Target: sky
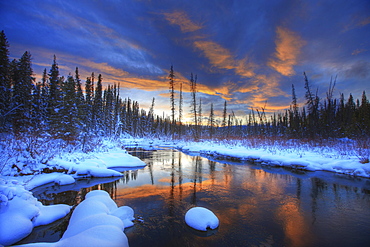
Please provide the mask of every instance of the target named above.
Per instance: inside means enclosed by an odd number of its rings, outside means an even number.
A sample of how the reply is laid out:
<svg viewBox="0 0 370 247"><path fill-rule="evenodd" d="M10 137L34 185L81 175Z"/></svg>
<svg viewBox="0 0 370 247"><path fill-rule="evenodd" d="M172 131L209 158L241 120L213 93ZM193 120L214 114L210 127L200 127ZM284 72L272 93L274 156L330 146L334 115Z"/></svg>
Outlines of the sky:
<svg viewBox="0 0 370 247"><path fill-rule="evenodd" d="M4 31L8 40L11 59L19 59L25 51L30 51L35 75L39 81L44 68L49 72L55 53L62 76L73 75L77 66L83 81L93 73L102 74L104 85L120 84L120 96L138 101L143 109L149 109L151 102L155 97L155 113L170 115L169 83L168 76L172 64L175 73L176 107L179 108L179 90L182 83L185 117L189 117L190 94L189 81L191 73L197 76L197 97L201 99L203 116L208 116L212 102L217 116L221 116L225 99L229 115L233 113L242 118L253 109L264 109L269 113L289 108L292 98L293 83L301 107L304 103L304 71L307 75L312 88L324 99L331 80L336 81L334 97L338 98L341 92L347 100L350 94L359 99L364 89L370 99L370 0L261 0L257 1L243 0L104 0L25 0L9 1L1 0L0 5L0 29Z"/></svg>

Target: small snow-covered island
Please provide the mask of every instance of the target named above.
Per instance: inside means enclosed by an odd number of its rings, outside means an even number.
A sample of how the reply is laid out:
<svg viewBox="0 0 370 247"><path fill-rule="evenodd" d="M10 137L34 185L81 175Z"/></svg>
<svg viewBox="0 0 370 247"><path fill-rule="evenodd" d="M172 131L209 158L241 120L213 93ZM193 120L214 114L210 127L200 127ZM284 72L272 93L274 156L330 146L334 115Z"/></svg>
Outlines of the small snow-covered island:
<svg viewBox="0 0 370 247"><path fill-rule="evenodd" d="M185 215L185 220L187 224L188 225L193 228L200 231L207 231L207 228L212 229L216 229L219 225L219 220L217 217L213 212L206 208L202 207L194 207L190 209L189 209Z"/></svg>

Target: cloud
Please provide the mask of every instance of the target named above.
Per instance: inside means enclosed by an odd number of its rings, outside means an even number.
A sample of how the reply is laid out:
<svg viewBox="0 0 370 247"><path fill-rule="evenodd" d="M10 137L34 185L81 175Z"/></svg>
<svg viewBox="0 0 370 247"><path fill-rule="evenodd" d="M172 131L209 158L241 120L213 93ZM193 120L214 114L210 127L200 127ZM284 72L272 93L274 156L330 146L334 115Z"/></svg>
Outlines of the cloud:
<svg viewBox="0 0 370 247"><path fill-rule="evenodd" d="M366 51L368 50L365 49L358 49L354 50L351 54L352 55L357 55Z"/></svg>
<svg viewBox="0 0 370 247"><path fill-rule="evenodd" d="M167 21L171 23L170 24L174 25L178 25L183 33L192 32L196 31L202 28L202 26L195 23L190 20L185 12L175 11L176 12L168 13L164 13L164 15Z"/></svg>
<svg viewBox="0 0 370 247"><path fill-rule="evenodd" d="M298 57L300 53L301 49L306 43L294 32L282 27L277 27L276 34L277 32L277 37L275 42L276 46L276 50L272 59L268 63L268 65L284 76L290 76L295 75L295 70L294 72L293 66L297 64Z"/></svg>
<svg viewBox="0 0 370 247"><path fill-rule="evenodd" d="M370 76L370 63L366 61L360 60L362 61L357 61L349 66L344 72L345 77L348 78L363 78L361 79L369 78Z"/></svg>
<svg viewBox="0 0 370 247"><path fill-rule="evenodd" d="M215 42L211 41L195 41L194 46L202 51L212 66L217 68L230 70L234 69L236 74L243 77L252 77L255 75L252 69L256 66L253 63L249 62L247 58L240 60L236 60L228 49L225 48Z"/></svg>
<svg viewBox="0 0 370 247"><path fill-rule="evenodd" d="M350 23L345 26L343 31L345 32L356 28L360 28L369 24L370 24L370 16L365 17L361 16L354 16L350 22Z"/></svg>
<svg viewBox="0 0 370 247"><path fill-rule="evenodd" d="M253 108L261 109L263 106L267 112L271 112L288 108L290 105L282 105L278 103L270 103L274 98L281 97L285 97L290 96L280 89L280 78L278 74L274 75L264 75L260 74L262 75L257 75L253 78L247 83L243 86L239 87L236 91L236 93L242 93L236 97L235 104L245 104Z"/></svg>

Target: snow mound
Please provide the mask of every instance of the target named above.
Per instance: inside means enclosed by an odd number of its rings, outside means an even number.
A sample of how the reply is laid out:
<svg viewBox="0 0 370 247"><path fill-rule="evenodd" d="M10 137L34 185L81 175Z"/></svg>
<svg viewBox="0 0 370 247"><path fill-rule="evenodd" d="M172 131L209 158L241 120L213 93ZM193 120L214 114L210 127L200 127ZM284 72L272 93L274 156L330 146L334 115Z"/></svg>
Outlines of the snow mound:
<svg viewBox="0 0 370 247"><path fill-rule="evenodd" d="M126 206L118 208L115 202L114 202L106 191L98 190L89 192L86 196L86 199L77 206L72 215L67 229L60 241L55 246L128 246L128 241L126 236L123 231L125 227L124 221L127 217L120 218L114 215L114 212L123 208L130 208ZM132 220L133 216L133 211L130 207L132 211L132 215L128 215Z"/></svg>
<svg viewBox="0 0 370 247"><path fill-rule="evenodd" d="M118 207L106 191L96 190L88 193L83 201L77 206L73 212L66 231L58 242L52 243L36 243L21 245L19 246L42 246L57 247L61 246L78 247L82 246L97 247L105 246L114 247L122 247L129 246L127 237L124 232L125 227L133 226L132 222L134 213L133 209L127 206ZM125 225L127 221L129 224Z"/></svg>
<svg viewBox="0 0 370 247"><path fill-rule="evenodd" d="M197 230L203 231L207 231L207 228L215 229L217 228L219 224L219 220L215 214L211 211L210 210L203 207L194 207L187 211L185 215L185 222L191 227Z"/></svg>
<svg viewBox="0 0 370 247"><path fill-rule="evenodd" d="M42 205L37 199L33 197L31 192L28 191L16 181L6 181L0 178L0 230L0 245L10 245L15 243L27 236L31 233L34 227L51 223L63 217L69 213L71 207L63 204L46 206Z"/></svg>

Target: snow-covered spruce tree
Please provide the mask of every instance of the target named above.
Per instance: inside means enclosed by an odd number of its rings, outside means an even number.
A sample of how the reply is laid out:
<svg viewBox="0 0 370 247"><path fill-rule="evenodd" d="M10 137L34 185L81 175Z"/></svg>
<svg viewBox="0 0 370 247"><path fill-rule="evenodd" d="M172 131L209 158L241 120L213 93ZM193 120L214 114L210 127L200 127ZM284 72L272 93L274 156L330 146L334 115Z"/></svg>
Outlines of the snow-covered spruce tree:
<svg viewBox="0 0 370 247"><path fill-rule="evenodd" d="M169 81L170 97L171 118L172 121L171 130L172 137L174 136L175 132L175 94L175 83L174 79L175 77L173 67L171 64L170 73L168 77Z"/></svg>
<svg viewBox="0 0 370 247"><path fill-rule="evenodd" d="M182 121L183 115L183 108L182 110L183 104L183 96L182 83L180 83L179 100L179 138L181 139L182 134L183 130L183 125Z"/></svg>
<svg viewBox="0 0 370 247"><path fill-rule="evenodd" d="M210 113L208 121L209 131L209 136L211 140L213 137L215 124L214 111L213 107L213 103L211 103Z"/></svg>
<svg viewBox="0 0 370 247"><path fill-rule="evenodd" d="M87 77L85 84L85 114L83 120L86 127L86 132L91 132L93 127L93 98L94 100L93 91L93 87L91 79L91 77Z"/></svg>
<svg viewBox="0 0 370 247"><path fill-rule="evenodd" d="M80 125L78 115L78 111L76 103L76 99L75 82L72 76L68 76L67 80L63 84L63 96L64 94L63 103L60 111L61 117L60 121L61 123L61 138L67 141L71 141L75 140L78 135L80 131L79 127Z"/></svg>
<svg viewBox="0 0 370 247"><path fill-rule="evenodd" d="M191 72L190 81L191 99L191 103L190 108L191 106L191 111L193 114L193 127L194 125L193 132L193 138L197 140L199 135L198 134L198 118L197 111L196 92L197 80L197 76L196 74L194 78L192 73Z"/></svg>
<svg viewBox="0 0 370 247"><path fill-rule="evenodd" d="M13 93L11 103L12 101L12 108L14 109L14 113L12 115L14 133L16 134L27 131L31 126L32 93L34 88L34 80L32 67L31 62L31 54L26 51L15 65L13 68Z"/></svg>
<svg viewBox="0 0 370 247"><path fill-rule="evenodd" d="M86 131L86 104L84 95L82 89L80 77L78 67L76 67L75 72L75 76L74 81L75 81L76 101L77 113L78 121L80 125L79 128L84 131Z"/></svg>
<svg viewBox="0 0 370 247"><path fill-rule="evenodd" d="M48 110L48 121L49 127L48 125L49 133L54 136L60 137L61 125L61 108L63 104L63 101L61 89L61 85L63 80L60 76L59 71L59 67L56 61L56 56L54 55L53 63L49 73L49 82L48 89L49 87Z"/></svg>
<svg viewBox="0 0 370 247"><path fill-rule="evenodd" d="M44 125L47 123L48 115L48 105L49 93L48 80L48 76L46 70L47 69L44 69L41 83L40 98L39 106L40 116L40 122L43 126Z"/></svg>
<svg viewBox="0 0 370 247"><path fill-rule="evenodd" d="M92 110L93 119L94 131L100 135L104 134L103 133L103 99L102 82L102 78L101 74L99 74L94 97Z"/></svg>
<svg viewBox="0 0 370 247"><path fill-rule="evenodd" d="M299 112L295 90L294 84L292 84L292 100L289 111L289 120L290 132L294 139L300 136L300 130L301 130L299 122Z"/></svg>
<svg viewBox="0 0 370 247"><path fill-rule="evenodd" d="M114 97L113 88L109 85L107 86L109 87L104 90L103 99L104 104L103 105L103 121L104 131L109 137L113 133L114 123L113 124L114 116Z"/></svg>
<svg viewBox="0 0 370 247"><path fill-rule="evenodd" d="M320 102L319 98L317 94L313 94L310 83L309 82L306 73L304 72L303 74L304 76L306 93L305 94L307 109L307 115L308 113L307 120L308 120L307 127L307 133L308 137L313 138L318 135L319 129L320 131L319 124L319 102Z"/></svg>
<svg viewBox="0 0 370 247"><path fill-rule="evenodd" d="M225 137L227 133L226 127L227 125L227 102L225 99L224 103L223 114L221 128L222 126L222 133L223 137ZM254 121L254 127L256 127L256 123ZM254 118L254 113L252 108L253 116Z"/></svg>
<svg viewBox="0 0 370 247"><path fill-rule="evenodd" d="M361 105L359 108L359 119L357 120L360 125L360 128L363 133L360 134L365 135L370 138L370 104L368 99L367 98L365 91L363 91L361 101Z"/></svg>
<svg viewBox="0 0 370 247"><path fill-rule="evenodd" d="M10 68L9 53L9 44L7 40L6 36L3 29L0 34L0 132L5 131L10 128L10 122L9 118L11 109L10 110L11 88Z"/></svg>

